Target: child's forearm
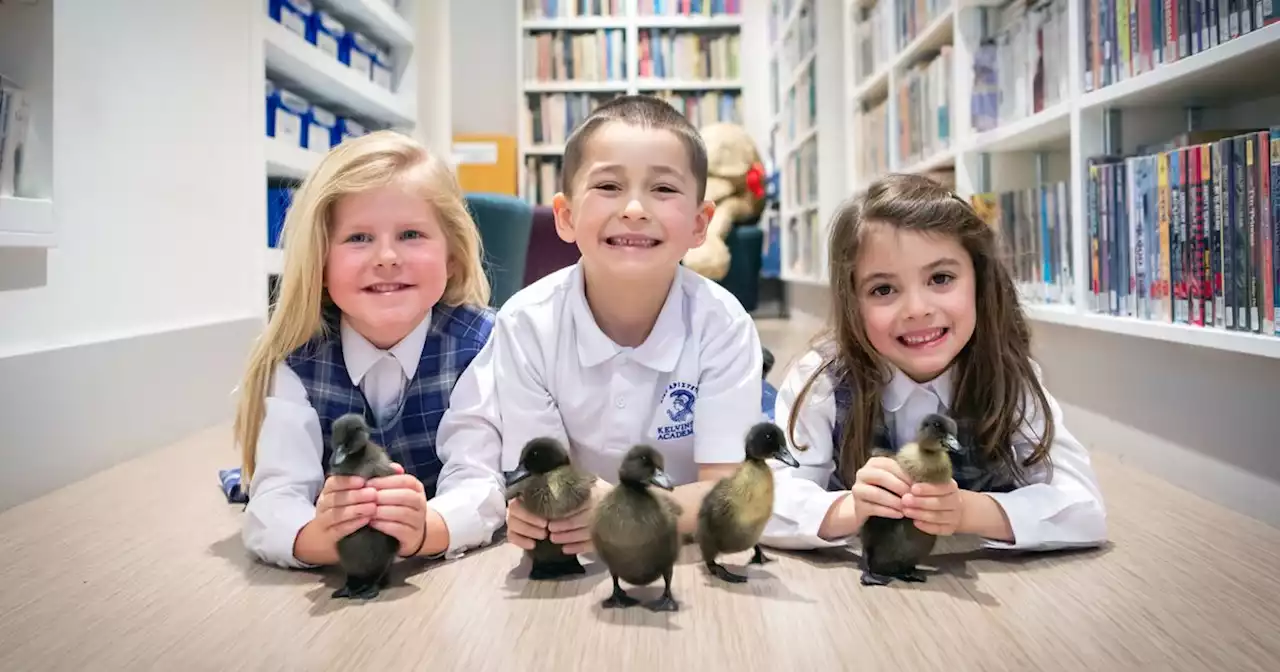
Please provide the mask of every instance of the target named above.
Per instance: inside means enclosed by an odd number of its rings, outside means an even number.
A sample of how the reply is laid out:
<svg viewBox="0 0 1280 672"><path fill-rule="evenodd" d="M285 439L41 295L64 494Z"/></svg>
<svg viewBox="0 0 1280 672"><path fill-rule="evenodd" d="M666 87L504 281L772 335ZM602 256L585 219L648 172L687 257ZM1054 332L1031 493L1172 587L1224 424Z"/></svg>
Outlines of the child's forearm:
<svg viewBox="0 0 1280 672"><path fill-rule="evenodd" d="M698 481L675 487L669 495L680 505L682 512L678 520L678 530L681 535L696 533L698 512L706 495L719 479L731 476L736 470L739 464L705 464L699 466Z"/></svg>
<svg viewBox="0 0 1280 672"><path fill-rule="evenodd" d="M450 535L448 527L443 518L434 508L428 507L425 529L425 539L421 548L416 555L429 557L435 556L446 551L449 547L450 541Z"/></svg>
<svg viewBox="0 0 1280 672"><path fill-rule="evenodd" d="M983 493L961 490L960 495L963 502L961 520L955 532L975 535L988 539L1011 543L1015 541L1013 531L1003 508L995 499Z"/></svg>
<svg viewBox="0 0 1280 672"><path fill-rule="evenodd" d="M337 564L338 560L336 545L326 535L322 534L317 521L313 520L302 527L294 539L294 556L298 561L309 565L322 566Z"/></svg>
<svg viewBox="0 0 1280 672"><path fill-rule="evenodd" d="M818 529L818 537L829 541L849 536L857 533L865 521L857 515L856 502L851 493L848 493L832 504Z"/></svg>

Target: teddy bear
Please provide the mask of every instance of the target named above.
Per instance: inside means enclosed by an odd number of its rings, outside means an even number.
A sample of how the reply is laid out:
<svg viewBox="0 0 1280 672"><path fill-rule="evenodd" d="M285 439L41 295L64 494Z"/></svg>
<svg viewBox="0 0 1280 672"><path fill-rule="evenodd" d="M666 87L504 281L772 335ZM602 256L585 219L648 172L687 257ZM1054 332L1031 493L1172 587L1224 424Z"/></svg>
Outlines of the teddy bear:
<svg viewBox="0 0 1280 672"><path fill-rule="evenodd" d="M727 275L730 264L730 250L724 241L735 224L759 218L765 206L765 175L756 145L744 127L736 123L720 122L703 127L700 131L707 151L708 171L706 199L715 203L715 211L709 223L705 243L688 251L683 260L685 266L709 279L719 281Z"/></svg>

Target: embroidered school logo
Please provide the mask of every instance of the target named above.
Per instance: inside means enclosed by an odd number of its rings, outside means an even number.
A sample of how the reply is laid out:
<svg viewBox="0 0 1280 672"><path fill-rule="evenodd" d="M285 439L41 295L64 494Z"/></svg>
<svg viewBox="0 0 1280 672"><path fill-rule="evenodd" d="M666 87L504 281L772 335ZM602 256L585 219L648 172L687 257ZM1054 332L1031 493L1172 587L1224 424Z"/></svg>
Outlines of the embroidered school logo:
<svg viewBox="0 0 1280 672"><path fill-rule="evenodd" d="M693 431L693 419L697 388L693 385L680 382L673 382L667 386L661 405L667 419L672 421L668 424L660 424L657 430L657 439L663 441L678 439L692 435Z"/></svg>

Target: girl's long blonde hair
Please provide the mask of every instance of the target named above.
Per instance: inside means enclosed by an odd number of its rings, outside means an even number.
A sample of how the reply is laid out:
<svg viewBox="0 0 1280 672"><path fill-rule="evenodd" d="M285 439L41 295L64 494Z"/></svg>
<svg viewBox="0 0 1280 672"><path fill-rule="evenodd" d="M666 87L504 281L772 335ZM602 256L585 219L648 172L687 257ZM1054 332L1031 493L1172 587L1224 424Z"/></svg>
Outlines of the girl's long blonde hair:
<svg viewBox="0 0 1280 672"><path fill-rule="evenodd" d="M331 303L324 286L324 272L328 249L333 205L342 197L397 182L415 188L438 215L448 248L448 278L441 302L452 307L462 304L486 306L491 290L482 266L482 248L477 228L467 209L461 189L450 167L408 136L392 131L379 131L347 141L331 150L296 191L285 220L283 235L283 270L277 302L263 334L253 347L240 388L234 434L242 452L242 482L247 489L253 475L257 443L274 370L285 357L315 337L328 334L322 311Z"/></svg>
<svg viewBox="0 0 1280 672"><path fill-rule="evenodd" d="M793 446L798 412L816 379L826 374L852 391L853 402L843 418L844 431L838 447L840 476L848 485L856 481L856 473L869 458L875 425L881 414L881 391L890 379L890 368L868 340L860 311L855 276L860 246L869 223L886 224L897 229L957 238L972 258L975 275L976 320L974 333L953 364L955 393L951 413L973 428L974 448L986 464L1017 482L1023 480L1026 468L1042 463L1051 470L1049 450L1056 431L1046 396L1031 363L1031 334L996 230L977 215L974 208L936 182L920 175L892 174L872 184L864 196L848 204L834 217L829 242L829 276L831 280L831 326L819 339L828 355L802 388L788 418L788 433ZM1029 416L1035 414L1044 420L1044 430L1027 459L1019 462L1010 447L1013 437ZM1028 408L1028 399L1036 408Z"/></svg>

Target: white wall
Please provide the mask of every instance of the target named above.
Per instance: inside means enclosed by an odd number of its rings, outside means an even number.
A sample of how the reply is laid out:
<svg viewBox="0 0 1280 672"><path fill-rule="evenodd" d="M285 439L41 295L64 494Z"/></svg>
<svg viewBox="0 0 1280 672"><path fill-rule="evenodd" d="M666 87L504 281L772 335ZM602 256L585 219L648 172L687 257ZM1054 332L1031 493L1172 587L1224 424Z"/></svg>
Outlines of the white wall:
<svg viewBox="0 0 1280 672"><path fill-rule="evenodd" d="M0 478L0 508L230 417L232 388L265 310L266 284L258 258L265 242L263 187L261 70L252 22L262 10L260 2L174 2L170 0L41 0L43 6L53 5L53 188L60 245L52 250L0 250L0 421L6 429L0 447L8 462Z"/></svg>
<svg viewBox="0 0 1280 672"><path fill-rule="evenodd" d="M520 0L452 0L449 8L453 67L451 88L453 133L491 133L515 136L518 130L516 61L519 42L518 23Z"/></svg>
<svg viewBox="0 0 1280 672"><path fill-rule="evenodd" d="M1091 450L1106 451L1137 467L1203 497L1270 524L1280 527L1280 434L1274 427L1280 383L1280 361L1059 325L1033 322L1034 356L1043 369L1047 388L1063 408L1065 426ZM827 315L829 295L825 288L791 286L788 295L794 318L808 329Z"/></svg>

